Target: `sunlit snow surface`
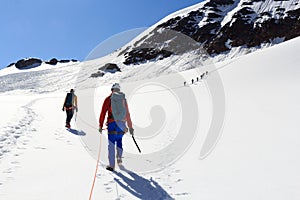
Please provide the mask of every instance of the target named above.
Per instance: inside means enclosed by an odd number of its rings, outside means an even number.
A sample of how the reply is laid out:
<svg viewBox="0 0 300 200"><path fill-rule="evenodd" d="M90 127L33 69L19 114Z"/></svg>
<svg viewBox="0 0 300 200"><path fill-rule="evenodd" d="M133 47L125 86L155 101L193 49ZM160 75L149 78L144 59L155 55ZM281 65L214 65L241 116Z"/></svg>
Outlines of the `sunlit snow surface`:
<svg viewBox="0 0 300 200"><path fill-rule="evenodd" d="M300 143L299 112L300 61L298 53L300 49L300 37L269 48L263 45L261 49L248 55L251 49L233 48L230 53L205 61L199 59L198 52L191 52L134 66L124 66L124 57L118 57L116 52L102 58L78 63L69 63L52 66L44 64L34 69L21 70L11 67L0 71L0 199L11 200L22 199L26 200L39 199L89 199L99 148L101 146L100 161L92 199L204 199L208 200L231 199L248 199L297 200L300 195ZM104 98L110 94L110 87L115 82L119 82L126 95L135 129L135 138L143 153L139 154L133 140L128 134L124 136L124 155L123 162L126 170L116 167L116 173L106 172L105 167L107 163L107 135L105 131L101 137L98 132L98 118ZM79 111L73 118L71 131L64 128L65 113L61 110L66 93L73 87L78 97ZM251 7L257 12L268 12L278 7L284 7L286 11L299 8L298 1L256 1ZM131 46L151 31L156 26L176 16L182 16L203 6L205 2L198 4L172 14L151 27L123 48ZM107 63L117 63L123 73L107 74L101 78L89 78L94 73ZM225 6L221 10L227 15L220 19L223 25L230 21L235 9ZM206 71L210 72L200 82L195 79ZM200 26L206 24L205 17L198 22ZM244 1L238 1L236 9L240 9ZM282 38L275 38L273 44L282 42Z"/></svg>
<svg viewBox="0 0 300 200"><path fill-rule="evenodd" d="M150 126L159 114L166 113L163 129L167 131L157 135L150 134L151 138L135 129L137 141L143 152L139 154L131 138L127 134L124 138L124 164L127 170L117 169L117 173L109 173L104 168L107 163L106 144L106 132L102 136L102 148L101 161L97 176L93 199L247 199L297 199L300 195L300 153L299 116L300 110L299 79L300 73L298 53L300 49L300 39L296 38L276 46L220 63L215 63L224 86L226 116L221 134L216 145L208 155L200 160L200 153L210 127L214 107L207 84L216 72L210 66L178 72L182 80L187 80L188 86L183 87L183 82L172 81L173 74L166 73L162 76L158 73L150 76L155 84L162 77L178 87L158 95L163 86L158 84L145 87L139 86L135 97L132 92L127 96L132 115L134 126L143 129ZM7 73L0 76L1 84L0 103L1 114L0 121L0 199L88 199L96 163L95 157L99 148L100 137L97 131L97 120L103 100L109 93L110 86L116 77L126 77L132 85L142 80L133 69L124 69L124 74L107 75L97 81L87 78L93 72L114 57L112 56L97 60L58 67L51 69L41 69L34 72L23 71L11 74ZM173 142L181 123L192 120L188 117L182 118L181 114L183 106L181 100L176 99L177 90L183 93L189 90L195 95L197 106L190 108L197 111L198 122L196 132L189 146L172 162L167 162L167 166L161 166L149 159L149 165L157 166L156 170L141 172L134 170L148 153L159 151ZM80 87L76 90L79 100L79 110L75 123L75 116L72 123L74 130L68 131L64 128L65 113L61 111L63 101L66 91L76 86ZM88 90L93 90L94 116L86 117L84 99L91 94ZM206 79L191 85L191 81L201 72L206 70L210 72ZM85 140L90 137L97 139L94 146L87 146ZM86 130L78 130L77 123L86 123ZM177 58L173 57L159 64L163 65ZM189 102L190 96L186 96L183 102ZM175 152L163 151L171 156ZM151 95L152 89L159 92ZM171 111L169 105L176 107ZM160 102L161 107L154 106Z"/></svg>

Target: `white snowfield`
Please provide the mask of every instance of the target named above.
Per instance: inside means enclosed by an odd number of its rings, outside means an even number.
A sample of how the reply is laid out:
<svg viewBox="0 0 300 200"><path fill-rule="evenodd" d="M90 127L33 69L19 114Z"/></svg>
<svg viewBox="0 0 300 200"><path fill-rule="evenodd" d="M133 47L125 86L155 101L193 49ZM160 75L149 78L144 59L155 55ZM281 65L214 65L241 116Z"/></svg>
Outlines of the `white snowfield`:
<svg viewBox="0 0 300 200"><path fill-rule="evenodd" d="M167 93L155 94L145 91L137 91L138 95L128 98L134 127L146 127L153 122L151 110L146 107L158 102L168 111L170 105L178 101L168 98L170 94L183 94L188 90L192 90L197 100L197 106L191 103L183 106L196 106L189 108L198 112L198 124L195 135L189 146L177 159L165 166L157 165L157 168L142 172L134 170L137 165L142 164L144 156L153 152L160 152L163 147L173 143L181 122L194 120L188 117L182 118L180 107L166 112L166 121L162 130L150 139L142 139L138 128L136 128L136 139L142 150L139 155L132 140L128 135L124 135L124 151L136 155L132 157L124 155L123 162L127 170L122 170L116 167L116 174L104 170L107 163L106 141L107 137L105 132L100 136L96 129L98 124L83 118L84 108L83 102L85 91L96 87L94 117L98 118L103 100L108 95L111 83L119 78L130 80L133 85L145 77L139 77L138 66L123 68L124 72L105 76L98 80L87 77L98 68L112 59L112 55L101 59L48 69L42 67L32 71L23 71L11 73L6 69L0 73L1 88L0 92L0 199L7 200L61 200L89 199L95 170L100 138L102 137L102 147L101 162L98 169L92 199L193 199L218 200L222 199L239 200L267 199L274 200L298 200L300 196L300 129L299 125L300 111L300 67L299 53L300 49L300 37L275 46L230 60L215 64L218 70L213 70L210 66L178 72L187 82L187 86L182 88L183 82L173 81L173 74L164 74L164 78L170 81L175 87ZM218 72L224 86L226 115L222 130L216 144L207 156L200 158L200 153L208 133L214 108L207 84ZM84 120L92 127L82 131L76 125L74 116L72 123L74 130L69 131L64 128L65 113L61 110L66 91L75 86L79 102L79 110L76 121ZM207 69L209 73L205 80L191 84L191 80ZM153 64L147 63L143 65L149 68L149 78L160 79L160 73L155 70L150 73ZM90 137L95 139L96 146L87 146L85 140ZM171 62L174 57L170 57L159 64ZM172 152L164 151L166 158L171 157ZM189 102L190 96L186 96L183 102ZM149 100L142 103L139 98ZM154 163L149 159L149 165ZM181 65L174 68L180 69Z"/></svg>

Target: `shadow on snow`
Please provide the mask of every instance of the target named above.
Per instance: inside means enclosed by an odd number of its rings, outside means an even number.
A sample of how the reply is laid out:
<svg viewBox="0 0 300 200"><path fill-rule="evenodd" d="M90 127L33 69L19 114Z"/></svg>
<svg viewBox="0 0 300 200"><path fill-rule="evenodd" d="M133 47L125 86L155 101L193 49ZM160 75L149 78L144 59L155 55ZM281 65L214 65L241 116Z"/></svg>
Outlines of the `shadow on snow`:
<svg viewBox="0 0 300 200"><path fill-rule="evenodd" d="M67 129L69 132L75 135L80 136L84 136L87 134L85 132L76 130L74 129Z"/></svg>
<svg viewBox="0 0 300 200"><path fill-rule="evenodd" d="M174 199L155 181L151 178L149 180L142 177L133 172L128 170L123 167L122 170L126 172L130 175L131 178L129 178L123 174L119 172L115 171L113 172L121 179L115 178L116 182L123 188L136 197L140 199L147 200L169 200Z"/></svg>

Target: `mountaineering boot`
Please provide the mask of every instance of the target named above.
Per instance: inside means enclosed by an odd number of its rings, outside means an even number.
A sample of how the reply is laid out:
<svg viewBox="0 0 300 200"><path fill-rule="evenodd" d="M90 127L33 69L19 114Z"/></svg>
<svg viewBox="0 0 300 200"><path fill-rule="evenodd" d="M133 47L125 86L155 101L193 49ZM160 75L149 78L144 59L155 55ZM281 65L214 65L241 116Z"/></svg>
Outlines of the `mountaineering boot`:
<svg viewBox="0 0 300 200"><path fill-rule="evenodd" d="M108 166L107 165L106 170L113 171L114 171L114 168L110 166Z"/></svg>
<svg viewBox="0 0 300 200"><path fill-rule="evenodd" d="M71 128L70 123L66 123L65 127L67 128Z"/></svg>

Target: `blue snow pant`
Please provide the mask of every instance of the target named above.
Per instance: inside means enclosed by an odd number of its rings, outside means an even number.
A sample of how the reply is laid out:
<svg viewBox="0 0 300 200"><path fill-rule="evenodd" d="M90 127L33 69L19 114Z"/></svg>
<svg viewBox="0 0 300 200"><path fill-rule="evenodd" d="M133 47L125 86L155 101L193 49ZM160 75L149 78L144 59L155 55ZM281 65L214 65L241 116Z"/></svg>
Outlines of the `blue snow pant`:
<svg viewBox="0 0 300 200"><path fill-rule="evenodd" d="M109 165L112 167L116 166L115 165L115 143L117 146L117 151L116 156L117 158L121 158L123 153L122 142L122 140L126 126L125 122L121 121L119 122L112 122L108 124L108 142L109 140L108 149L108 153Z"/></svg>

